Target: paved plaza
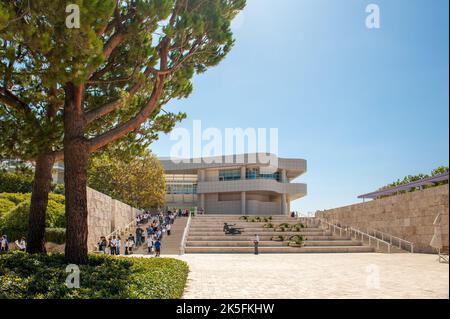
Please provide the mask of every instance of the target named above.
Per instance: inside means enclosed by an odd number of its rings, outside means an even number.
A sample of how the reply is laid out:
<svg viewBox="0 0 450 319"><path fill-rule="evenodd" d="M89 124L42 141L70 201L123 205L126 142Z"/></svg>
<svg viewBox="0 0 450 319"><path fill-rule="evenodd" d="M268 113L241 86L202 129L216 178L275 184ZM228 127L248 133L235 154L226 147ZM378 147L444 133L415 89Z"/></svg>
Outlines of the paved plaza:
<svg viewBox="0 0 450 319"><path fill-rule="evenodd" d="M189 264L190 272L184 298L270 298L274 299L285 298L449 298L449 265L438 263L436 255L400 253L394 254L361 253L361 254L269 254L257 256L249 254L188 254L181 256L171 256L185 261Z"/></svg>

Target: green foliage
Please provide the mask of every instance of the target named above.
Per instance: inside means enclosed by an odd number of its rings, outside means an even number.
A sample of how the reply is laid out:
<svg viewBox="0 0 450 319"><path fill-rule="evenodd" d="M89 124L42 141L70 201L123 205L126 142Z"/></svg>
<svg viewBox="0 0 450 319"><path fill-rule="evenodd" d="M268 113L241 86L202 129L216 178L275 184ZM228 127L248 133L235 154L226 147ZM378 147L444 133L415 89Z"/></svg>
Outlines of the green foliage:
<svg viewBox="0 0 450 319"><path fill-rule="evenodd" d="M405 177L383 187L378 190L383 190L403 185L423 179L432 176L434 176L449 172L449 167L447 166L441 166L437 168L432 170L431 175L423 174L413 175L409 175ZM447 181L443 181L439 182L434 185L424 185L423 188L428 188L446 184L448 183L448 179ZM383 197L396 195L394 194L390 195L389 195L383 196ZM410 189L411 192L417 190L415 189ZM398 193L404 193L407 191L401 191Z"/></svg>
<svg viewBox="0 0 450 319"><path fill-rule="evenodd" d="M2 193L0 196L0 201L5 200L14 204L14 206L0 214L0 229L2 233L7 234L9 238L13 240L18 239L23 236L26 236L28 228L28 222L30 207L30 194L12 194ZM48 204L46 219L46 227L51 228L65 228L65 215L64 196L55 194L50 194Z"/></svg>
<svg viewBox="0 0 450 319"><path fill-rule="evenodd" d="M29 174L25 174L16 172L0 172L0 193L6 192L9 193L28 193L32 191L33 180L33 176Z"/></svg>
<svg viewBox="0 0 450 319"><path fill-rule="evenodd" d="M52 255L40 254L29 255L20 251L0 255L0 299L8 298L29 299L39 298L52 299L119 299L131 298L154 299L177 299L182 297L189 269L186 263L180 260L165 258L135 258L113 257L101 255L97 256L91 255L87 265L80 265L81 276L80 289L70 289L66 287L65 282L67 275L65 269L67 265L63 255L56 254Z"/></svg>
<svg viewBox="0 0 450 319"><path fill-rule="evenodd" d="M65 235L66 231L65 228L46 228L45 231L45 240L46 242L50 242L58 244L62 244L65 243Z"/></svg>
<svg viewBox="0 0 450 319"><path fill-rule="evenodd" d="M304 245L305 238L301 235L294 235L289 238L289 246L300 247Z"/></svg>
<svg viewBox="0 0 450 319"><path fill-rule="evenodd" d="M15 203L6 198L1 198L0 196L0 219L2 215L15 207L16 205Z"/></svg>
<svg viewBox="0 0 450 319"><path fill-rule="evenodd" d="M8 201L15 203L13 204L17 205L25 201L30 199L30 195L29 193L25 194L21 193L0 193L0 198L10 200Z"/></svg>
<svg viewBox="0 0 450 319"><path fill-rule="evenodd" d="M166 188L164 171L158 159L149 153L141 157L124 158L113 156L104 153L92 157L90 163L88 174L88 182L89 186L116 199L138 208L147 208L160 207L164 205Z"/></svg>

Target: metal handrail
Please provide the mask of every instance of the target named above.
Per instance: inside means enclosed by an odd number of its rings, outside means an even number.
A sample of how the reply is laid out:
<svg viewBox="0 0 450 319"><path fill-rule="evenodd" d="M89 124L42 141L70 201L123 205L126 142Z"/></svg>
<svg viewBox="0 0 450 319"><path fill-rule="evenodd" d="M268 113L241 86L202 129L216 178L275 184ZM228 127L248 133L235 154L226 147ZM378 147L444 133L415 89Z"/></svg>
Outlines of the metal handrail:
<svg viewBox="0 0 450 319"><path fill-rule="evenodd" d="M377 244L377 249L380 249L380 243L381 243L387 246L388 253L391 253L391 248L392 244L376 237L370 235L352 227L349 227L343 228L334 224L328 222L324 219L319 219L321 223L323 223L333 228L333 233L336 233L336 229L338 229L341 237L344 230L347 236L349 231L350 233L350 237L352 237L353 232L354 234L354 238L358 239L358 235L356 234L359 234L361 241L364 242L364 237L368 237L367 238L369 242L369 246L371 246L372 242L370 241L375 240Z"/></svg>
<svg viewBox="0 0 450 319"><path fill-rule="evenodd" d="M192 214L189 214L187 222L183 232L182 240L180 246L180 255L183 255L185 252L185 246L189 230L192 216Z"/></svg>
<svg viewBox="0 0 450 319"><path fill-rule="evenodd" d="M398 241L398 245L399 249L407 250L402 248L402 242L409 246L410 248L410 252L413 253L414 253L414 244L411 242L395 236L385 233L375 229L369 229L368 227L367 232L368 234L373 233L375 237L378 237L377 234L380 234L382 240L386 240L385 239L389 241L392 246L393 244L392 238Z"/></svg>

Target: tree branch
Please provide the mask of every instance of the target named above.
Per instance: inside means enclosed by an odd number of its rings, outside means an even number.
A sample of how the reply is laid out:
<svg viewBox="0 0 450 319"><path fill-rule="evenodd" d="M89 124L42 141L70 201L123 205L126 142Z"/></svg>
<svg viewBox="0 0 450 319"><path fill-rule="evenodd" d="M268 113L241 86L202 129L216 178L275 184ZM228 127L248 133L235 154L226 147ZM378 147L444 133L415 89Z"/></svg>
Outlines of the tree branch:
<svg viewBox="0 0 450 319"><path fill-rule="evenodd" d="M0 88L0 102L5 104L11 107L20 112L26 113L27 114L31 112L31 111L27 104L14 95L8 90L5 88Z"/></svg>

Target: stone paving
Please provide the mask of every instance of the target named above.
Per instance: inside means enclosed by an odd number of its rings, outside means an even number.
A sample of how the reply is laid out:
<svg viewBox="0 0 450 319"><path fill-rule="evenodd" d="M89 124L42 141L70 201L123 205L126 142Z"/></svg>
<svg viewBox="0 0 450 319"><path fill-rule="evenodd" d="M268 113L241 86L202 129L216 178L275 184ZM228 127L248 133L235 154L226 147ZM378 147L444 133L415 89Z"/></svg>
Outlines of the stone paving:
<svg viewBox="0 0 450 319"><path fill-rule="evenodd" d="M436 255L400 253L394 254L360 253L362 254L301 254L291 255L269 254L256 256L248 254L188 254L181 256L169 256L186 261L189 265L190 272L184 298L188 299L203 298L245 299L260 298L276 299L287 298L399 298L449 298L449 264L439 264Z"/></svg>

